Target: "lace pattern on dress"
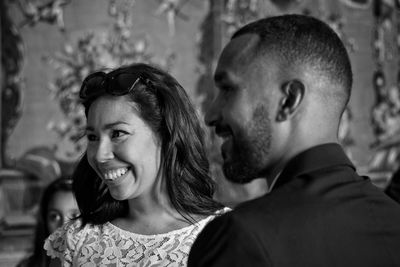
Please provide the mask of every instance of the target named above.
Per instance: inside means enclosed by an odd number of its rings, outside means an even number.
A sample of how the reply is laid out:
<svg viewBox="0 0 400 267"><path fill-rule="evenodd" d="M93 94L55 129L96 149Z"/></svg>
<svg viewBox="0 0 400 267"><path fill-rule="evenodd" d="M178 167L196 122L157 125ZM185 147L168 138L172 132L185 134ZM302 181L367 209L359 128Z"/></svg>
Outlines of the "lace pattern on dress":
<svg viewBox="0 0 400 267"><path fill-rule="evenodd" d="M207 223L216 216L210 216L192 225L163 234L149 235L144 235L128 232L108 222L103 225L92 225L88 224L81 228L81 224L79 220L68 223L48 237L44 246L48 256L60 258L64 267L75 266L82 266L86 267L93 266L186 266L189 252L194 240Z"/></svg>

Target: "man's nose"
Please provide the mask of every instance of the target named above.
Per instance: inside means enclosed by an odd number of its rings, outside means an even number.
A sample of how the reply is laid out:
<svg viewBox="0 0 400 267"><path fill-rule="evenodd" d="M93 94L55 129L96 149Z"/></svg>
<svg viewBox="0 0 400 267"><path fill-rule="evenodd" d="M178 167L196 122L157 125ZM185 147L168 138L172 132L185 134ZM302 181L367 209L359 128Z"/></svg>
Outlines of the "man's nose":
<svg viewBox="0 0 400 267"><path fill-rule="evenodd" d="M105 162L113 158L114 156L112 148L112 144L107 140L100 140L97 148L96 155L96 161L100 163Z"/></svg>
<svg viewBox="0 0 400 267"><path fill-rule="evenodd" d="M207 126L208 125L210 127L215 126L215 124L217 121L220 115L220 106L219 108L216 100L214 100L209 106L206 111L204 119Z"/></svg>

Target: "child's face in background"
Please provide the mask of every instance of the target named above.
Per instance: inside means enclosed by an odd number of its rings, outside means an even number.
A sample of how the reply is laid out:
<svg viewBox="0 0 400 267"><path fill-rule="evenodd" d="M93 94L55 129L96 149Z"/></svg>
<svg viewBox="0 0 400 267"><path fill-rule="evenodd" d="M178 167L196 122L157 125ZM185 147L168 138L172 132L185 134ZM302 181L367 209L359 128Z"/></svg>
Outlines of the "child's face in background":
<svg viewBox="0 0 400 267"><path fill-rule="evenodd" d="M54 232L58 228L71 219L79 215L79 209L75 199L72 192L68 191L57 191L53 196L49 204L48 203L47 216L46 221L48 228L50 234Z"/></svg>

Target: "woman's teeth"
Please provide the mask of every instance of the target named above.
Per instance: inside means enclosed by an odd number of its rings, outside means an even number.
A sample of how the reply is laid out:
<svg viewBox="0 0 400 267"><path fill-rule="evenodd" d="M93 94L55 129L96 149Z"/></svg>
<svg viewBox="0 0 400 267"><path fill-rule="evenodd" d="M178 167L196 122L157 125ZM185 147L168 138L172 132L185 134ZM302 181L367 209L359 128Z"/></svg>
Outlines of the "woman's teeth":
<svg viewBox="0 0 400 267"><path fill-rule="evenodd" d="M128 168L120 168L118 169L110 170L106 171L103 175L106 180L114 180L123 175L128 171Z"/></svg>

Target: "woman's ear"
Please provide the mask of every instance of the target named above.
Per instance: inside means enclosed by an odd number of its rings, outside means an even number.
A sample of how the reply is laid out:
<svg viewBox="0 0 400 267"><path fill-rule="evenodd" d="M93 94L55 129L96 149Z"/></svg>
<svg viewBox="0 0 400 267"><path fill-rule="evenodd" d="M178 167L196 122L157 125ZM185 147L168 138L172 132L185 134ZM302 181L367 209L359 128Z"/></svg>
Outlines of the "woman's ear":
<svg viewBox="0 0 400 267"><path fill-rule="evenodd" d="M295 113L301 102L305 94L305 86L301 81L297 80L291 80L291 81L284 83L282 87L283 97L280 103L277 115L277 121L282 121L286 120Z"/></svg>

